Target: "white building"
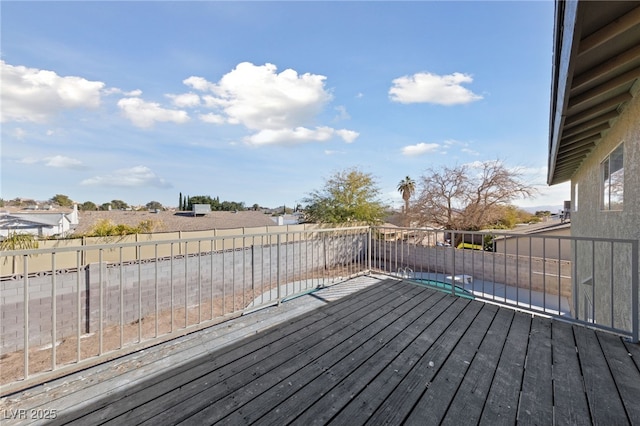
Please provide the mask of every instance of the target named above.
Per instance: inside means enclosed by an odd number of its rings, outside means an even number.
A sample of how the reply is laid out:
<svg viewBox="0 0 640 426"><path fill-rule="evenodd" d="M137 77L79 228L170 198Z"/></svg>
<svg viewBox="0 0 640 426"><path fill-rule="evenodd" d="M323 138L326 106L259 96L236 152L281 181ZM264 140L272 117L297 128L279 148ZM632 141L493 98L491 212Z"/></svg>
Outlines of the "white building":
<svg viewBox="0 0 640 426"><path fill-rule="evenodd" d="M77 206L74 206L73 211L67 213L59 212L4 212L0 212L0 239L3 239L14 233L30 234L39 237L49 237L54 236L65 237L71 233L79 223Z"/></svg>

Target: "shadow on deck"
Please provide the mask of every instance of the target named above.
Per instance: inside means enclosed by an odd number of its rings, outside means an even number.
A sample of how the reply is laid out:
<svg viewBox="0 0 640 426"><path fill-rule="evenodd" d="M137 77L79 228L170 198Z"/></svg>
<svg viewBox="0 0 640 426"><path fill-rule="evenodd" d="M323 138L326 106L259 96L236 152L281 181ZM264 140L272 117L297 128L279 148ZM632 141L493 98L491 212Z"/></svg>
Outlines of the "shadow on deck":
<svg viewBox="0 0 640 426"><path fill-rule="evenodd" d="M41 409L54 409L73 394L83 395L87 402L56 411L55 423L110 424L128 425L133 424L294 424L490 424L640 424L640 347L614 335L493 305L456 297L407 282L388 279L327 304L323 297L304 296L290 306L314 305L314 310L298 314L220 349L206 348L188 360L137 380L128 381L126 372L114 379L111 391L93 390L90 376L83 389L44 388ZM19 401L20 395L12 395L4 402ZM4 404L5 416L15 413ZM34 389L23 394L26 401Z"/></svg>

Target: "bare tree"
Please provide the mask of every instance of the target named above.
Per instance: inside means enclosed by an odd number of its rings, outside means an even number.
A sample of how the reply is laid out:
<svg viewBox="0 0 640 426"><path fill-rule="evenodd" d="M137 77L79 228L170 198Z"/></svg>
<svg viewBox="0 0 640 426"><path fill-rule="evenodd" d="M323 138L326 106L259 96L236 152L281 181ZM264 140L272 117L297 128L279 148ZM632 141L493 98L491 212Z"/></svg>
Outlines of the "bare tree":
<svg viewBox="0 0 640 426"><path fill-rule="evenodd" d="M414 210L414 220L420 224L436 226L451 230L467 230L472 231L484 228L499 220L503 211L502 207L521 197L532 196L536 192L534 188L522 181L521 169L508 169L500 160L451 167L445 167L440 170L430 169L421 178L421 189Z"/></svg>

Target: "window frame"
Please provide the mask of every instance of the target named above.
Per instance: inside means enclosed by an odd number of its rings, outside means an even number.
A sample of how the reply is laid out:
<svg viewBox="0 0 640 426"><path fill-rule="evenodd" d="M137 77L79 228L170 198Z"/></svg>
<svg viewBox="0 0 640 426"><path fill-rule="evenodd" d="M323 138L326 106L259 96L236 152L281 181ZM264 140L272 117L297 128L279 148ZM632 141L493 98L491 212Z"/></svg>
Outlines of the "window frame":
<svg viewBox="0 0 640 426"><path fill-rule="evenodd" d="M624 207L624 141L613 149L600 163L599 171L600 187L600 207L601 211L622 211ZM612 188L615 184L614 179L619 180L618 184L620 187L618 191L619 195Z"/></svg>

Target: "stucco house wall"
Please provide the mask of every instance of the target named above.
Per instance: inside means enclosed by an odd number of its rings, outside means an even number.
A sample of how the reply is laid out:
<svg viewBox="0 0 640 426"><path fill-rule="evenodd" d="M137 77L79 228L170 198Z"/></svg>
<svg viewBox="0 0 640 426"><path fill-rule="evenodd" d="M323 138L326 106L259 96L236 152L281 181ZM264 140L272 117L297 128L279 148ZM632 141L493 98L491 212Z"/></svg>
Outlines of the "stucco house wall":
<svg viewBox="0 0 640 426"><path fill-rule="evenodd" d="M571 181L572 215L572 236L629 239L640 239L640 100L638 83L636 83L634 96L613 126L574 174ZM576 282L578 293L576 303L580 308L581 317L599 322L613 317L615 323L630 324L630 310L627 302L631 295L631 254L629 245L615 245L613 250L608 244L604 245L578 244L575 261L577 277ZM620 143L624 143L624 190L622 211L606 211L601 208L601 201L603 194L601 163ZM610 274L612 261L614 274ZM595 311L590 310L595 302Z"/></svg>

